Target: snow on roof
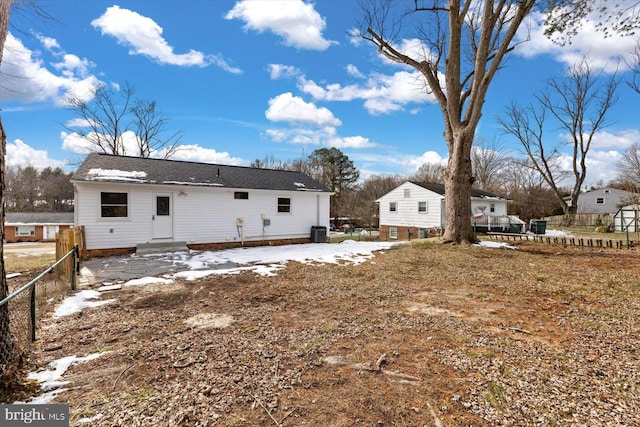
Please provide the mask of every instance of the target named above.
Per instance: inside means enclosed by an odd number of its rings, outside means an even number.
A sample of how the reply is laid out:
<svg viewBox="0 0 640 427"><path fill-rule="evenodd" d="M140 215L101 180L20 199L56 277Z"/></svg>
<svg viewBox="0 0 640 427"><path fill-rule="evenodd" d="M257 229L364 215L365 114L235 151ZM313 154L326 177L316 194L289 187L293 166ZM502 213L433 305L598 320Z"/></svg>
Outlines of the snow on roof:
<svg viewBox="0 0 640 427"><path fill-rule="evenodd" d="M101 180L113 180L133 182L146 182L145 178L147 176L146 172L136 171L126 171L114 169L109 169L93 168L88 171L87 175L87 179L92 180L100 181Z"/></svg>
<svg viewBox="0 0 640 427"><path fill-rule="evenodd" d="M162 181L162 184L182 185L203 186L213 186L220 187L224 186L224 185L220 183L200 182L194 182L172 181Z"/></svg>

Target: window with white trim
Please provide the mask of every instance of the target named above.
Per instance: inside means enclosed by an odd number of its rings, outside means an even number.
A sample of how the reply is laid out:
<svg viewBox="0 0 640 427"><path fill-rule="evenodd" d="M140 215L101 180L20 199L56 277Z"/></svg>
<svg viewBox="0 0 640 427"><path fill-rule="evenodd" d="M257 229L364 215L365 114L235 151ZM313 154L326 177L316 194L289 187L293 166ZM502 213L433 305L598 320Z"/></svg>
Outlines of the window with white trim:
<svg viewBox="0 0 640 427"><path fill-rule="evenodd" d="M389 205L389 212L397 212L397 202L390 202Z"/></svg>
<svg viewBox="0 0 640 427"><path fill-rule="evenodd" d="M101 192L101 218L124 218L128 217L128 193L124 192Z"/></svg>
<svg viewBox="0 0 640 427"><path fill-rule="evenodd" d="M427 213L427 202L425 201L419 201L418 204L418 213Z"/></svg>
<svg viewBox="0 0 640 427"><path fill-rule="evenodd" d="M280 213L290 213L291 211L291 199L289 198L283 198L279 197L277 200L278 205L277 206L277 212Z"/></svg>
<svg viewBox="0 0 640 427"><path fill-rule="evenodd" d="M410 189L406 188L408 189L404 189L404 198L410 198Z"/></svg>
<svg viewBox="0 0 640 427"><path fill-rule="evenodd" d="M395 227L389 227L389 238L392 239L397 239L397 228Z"/></svg>
<svg viewBox="0 0 640 427"><path fill-rule="evenodd" d="M15 235L18 236L22 237L29 236L35 236L35 226L16 226L15 229Z"/></svg>
<svg viewBox="0 0 640 427"><path fill-rule="evenodd" d="M490 204L490 212L494 213L495 211L495 204L491 203L493 204Z"/></svg>

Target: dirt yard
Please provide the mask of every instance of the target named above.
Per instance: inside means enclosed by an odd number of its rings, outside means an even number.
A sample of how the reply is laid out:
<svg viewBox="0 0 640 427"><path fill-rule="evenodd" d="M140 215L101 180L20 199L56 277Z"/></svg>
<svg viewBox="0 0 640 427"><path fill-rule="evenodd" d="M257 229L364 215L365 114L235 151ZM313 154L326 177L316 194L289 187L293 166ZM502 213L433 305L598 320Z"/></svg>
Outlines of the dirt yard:
<svg viewBox="0 0 640 427"><path fill-rule="evenodd" d="M54 402L71 404L71 425L120 426L355 426L393 425L400 426L515 426L532 425L639 426L640 414L640 250L570 249L523 242L515 249L462 248L424 242L401 246L377 255L371 262L356 266L333 265L315 266L291 263L275 277L263 277L250 273L107 292L102 298L117 298L117 302L61 319L43 318L33 362L38 367L65 356L107 352L89 363L72 366L62 378L72 383Z"/></svg>

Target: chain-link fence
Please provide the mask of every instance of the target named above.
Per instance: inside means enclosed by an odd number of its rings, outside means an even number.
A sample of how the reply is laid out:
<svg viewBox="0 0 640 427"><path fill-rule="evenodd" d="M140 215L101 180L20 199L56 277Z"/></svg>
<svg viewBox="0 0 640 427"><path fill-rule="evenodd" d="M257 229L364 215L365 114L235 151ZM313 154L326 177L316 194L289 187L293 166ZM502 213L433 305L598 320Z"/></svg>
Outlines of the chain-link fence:
<svg viewBox="0 0 640 427"><path fill-rule="evenodd" d="M77 266L77 249L74 248L46 270L29 281L29 277L24 278L20 277L7 279L8 295L0 301L0 388L9 387L17 377L31 349L31 343L35 341L36 323L40 316L55 299L70 289L75 289L75 285ZM64 271L72 272L65 276Z"/></svg>

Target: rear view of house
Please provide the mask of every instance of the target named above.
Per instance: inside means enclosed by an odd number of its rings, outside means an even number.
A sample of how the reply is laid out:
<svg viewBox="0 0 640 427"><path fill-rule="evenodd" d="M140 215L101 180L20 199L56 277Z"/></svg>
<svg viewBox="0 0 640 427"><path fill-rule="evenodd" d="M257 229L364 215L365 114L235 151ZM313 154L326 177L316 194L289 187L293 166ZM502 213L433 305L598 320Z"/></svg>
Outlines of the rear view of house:
<svg viewBox="0 0 640 427"><path fill-rule="evenodd" d="M87 157L72 178L75 194L75 224L85 226L87 251L92 255L131 251L144 244L179 242L195 249L211 247L309 242L314 235L313 230L328 229L330 190L301 172L156 159L128 157L93 153Z"/></svg>

